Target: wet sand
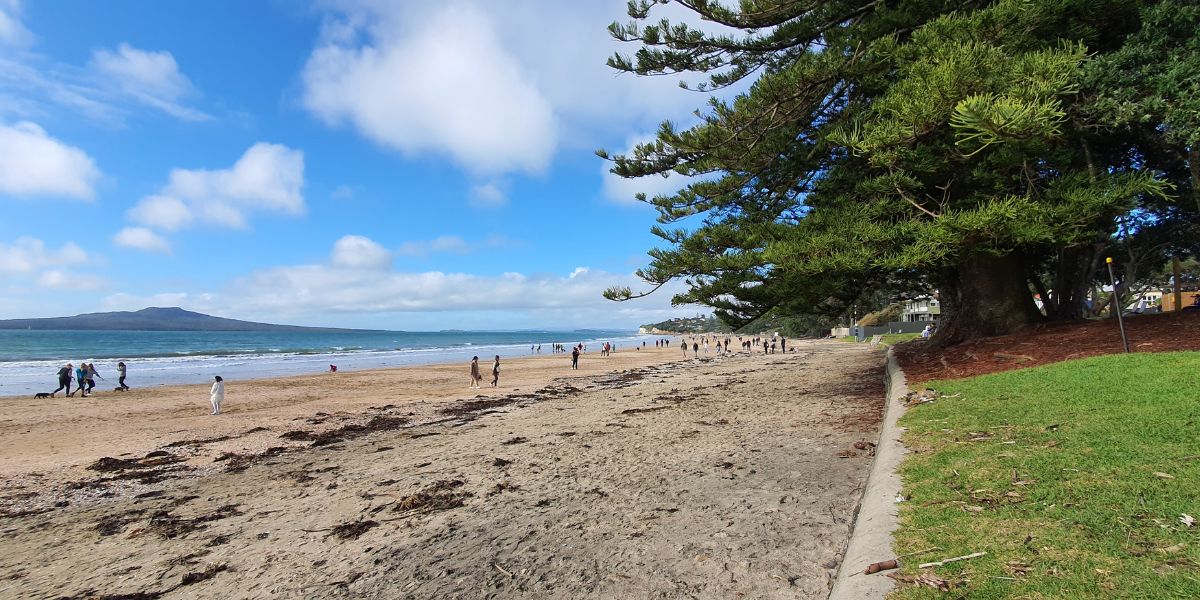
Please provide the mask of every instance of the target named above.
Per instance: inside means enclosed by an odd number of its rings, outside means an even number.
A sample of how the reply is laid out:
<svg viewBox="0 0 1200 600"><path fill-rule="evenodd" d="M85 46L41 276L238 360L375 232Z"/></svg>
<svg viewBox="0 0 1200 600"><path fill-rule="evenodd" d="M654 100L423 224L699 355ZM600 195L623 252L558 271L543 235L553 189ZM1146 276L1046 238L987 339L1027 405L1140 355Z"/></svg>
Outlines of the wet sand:
<svg viewBox="0 0 1200 600"><path fill-rule="evenodd" d="M5 477L0 522L0 597L258 598L265 597L473 598L731 598L824 598L840 558L872 457L853 443L876 438L883 401L882 355L868 346L806 341L793 354L682 358L677 349L585 355L577 372L561 354L505 362L499 389L470 390L465 364L229 383L225 415L207 416L207 386L185 386L51 401L15 400L0 408L0 469Z"/></svg>

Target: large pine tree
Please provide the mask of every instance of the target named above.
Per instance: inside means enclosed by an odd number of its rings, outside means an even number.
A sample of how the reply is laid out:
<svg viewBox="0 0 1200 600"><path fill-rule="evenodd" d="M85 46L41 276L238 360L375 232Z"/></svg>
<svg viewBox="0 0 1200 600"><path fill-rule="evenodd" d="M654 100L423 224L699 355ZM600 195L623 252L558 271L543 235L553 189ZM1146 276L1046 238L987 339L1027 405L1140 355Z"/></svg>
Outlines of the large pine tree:
<svg viewBox="0 0 1200 600"><path fill-rule="evenodd" d="M1196 114L1176 107L1197 100L1196 78L1172 87L1195 63L1196 12L1173 3L1101 0L1001 0L995 3L784 0L743 0L737 10L707 0L678 0L694 14L736 33L713 36L681 23L651 20L655 2L630 2L630 23L609 27L615 37L641 46L632 57L614 56L609 65L639 75L702 73L699 89L715 89L755 76L751 89L729 103L713 102L700 124L682 131L664 122L655 141L613 158L615 174L630 177L673 171L697 178L675 194L645 199L657 208L662 226L695 216L703 222L692 230L653 228L670 246L650 251L654 261L639 273L652 286L683 277L690 288L675 301L708 304L735 326L770 311L802 313L837 312L869 287L938 288L945 318L937 339L941 344L1013 331L1043 318L1032 302L1032 290L1042 291L1050 318L1078 318L1103 251L1120 236L1132 239L1161 225L1192 220L1200 203L1181 206L1173 197L1191 197L1193 178L1181 166L1196 158ZM1173 68L1148 66L1144 53L1171 48ZM1103 109L1121 105L1129 114L1145 106L1136 118ZM609 298L632 298L630 289L613 289ZM1181 245L1176 227L1164 247Z"/></svg>

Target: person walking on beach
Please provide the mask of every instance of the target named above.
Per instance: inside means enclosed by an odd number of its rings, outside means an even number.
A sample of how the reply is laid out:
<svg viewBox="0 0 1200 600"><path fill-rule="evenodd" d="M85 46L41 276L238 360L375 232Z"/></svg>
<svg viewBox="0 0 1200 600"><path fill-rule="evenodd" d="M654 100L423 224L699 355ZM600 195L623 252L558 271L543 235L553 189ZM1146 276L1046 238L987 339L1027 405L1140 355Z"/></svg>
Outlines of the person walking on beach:
<svg viewBox="0 0 1200 600"><path fill-rule="evenodd" d="M64 367L60 368L57 372L59 387L51 393L51 397L54 397L57 392L65 389L65 393L69 398L71 395L70 387L72 378L72 373L73 365L69 363Z"/></svg>
<svg viewBox="0 0 1200 600"><path fill-rule="evenodd" d="M577 346L573 348L571 355L572 359L571 365L573 370L578 370L578 361L580 353L579 347Z"/></svg>
<svg viewBox="0 0 1200 600"><path fill-rule="evenodd" d="M699 346L698 342L693 341L692 347L694 356L698 356Z"/></svg>
<svg viewBox="0 0 1200 600"><path fill-rule="evenodd" d="M479 389L482 378L479 367L478 356L473 356L470 368L472 383L470 387L475 389Z"/></svg>
<svg viewBox="0 0 1200 600"><path fill-rule="evenodd" d="M88 395L86 388L86 383L87 363L81 363L81 365L75 369L75 377L77 384L77 391L81 393L81 397L87 397ZM73 396L72 394L68 394L68 396Z"/></svg>
<svg viewBox="0 0 1200 600"><path fill-rule="evenodd" d="M98 371L97 371L93 362L86 365L87 385L88 383L87 391L89 395L96 386L95 378L99 377L103 381L103 377L99 376Z"/></svg>
<svg viewBox="0 0 1200 600"><path fill-rule="evenodd" d="M127 368L124 362L118 362L117 366L118 378L118 388L124 391L128 391L130 388L125 383L127 372Z"/></svg>
<svg viewBox="0 0 1200 600"><path fill-rule="evenodd" d="M500 356L495 354L495 357L492 371L493 377L491 384L492 387L498 387L498 381L500 374Z"/></svg>
<svg viewBox="0 0 1200 600"><path fill-rule="evenodd" d="M212 415L219 415L221 404L223 403L225 392L225 387L221 376L214 376L214 382L210 391L210 400L212 407Z"/></svg>

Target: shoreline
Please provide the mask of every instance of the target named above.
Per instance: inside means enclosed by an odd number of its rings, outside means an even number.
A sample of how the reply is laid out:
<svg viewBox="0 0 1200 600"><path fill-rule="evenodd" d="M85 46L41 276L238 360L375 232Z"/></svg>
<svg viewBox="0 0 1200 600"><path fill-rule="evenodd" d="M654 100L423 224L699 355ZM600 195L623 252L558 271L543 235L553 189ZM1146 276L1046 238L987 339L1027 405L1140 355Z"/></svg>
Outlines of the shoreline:
<svg viewBox="0 0 1200 600"><path fill-rule="evenodd" d="M413 366L448 364L469 360L472 355L530 356L528 349L537 339L519 338L526 332L465 332L461 338L448 334L411 334L415 338L331 339L261 339L251 335L247 338L227 339L230 332L206 332L210 337L199 340L162 339L134 342L127 338L130 332L115 331L116 338L89 338L87 342L57 342L39 351L65 354L71 358L16 359L14 351L0 366L5 376L0 379L0 399L53 391L57 387L56 372L65 363L95 362L103 379L97 381L99 389L116 386L115 371L117 361L125 361L130 368L127 383L138 388L193 384L211 380L215 374L232 381L312 374L327 371L330 364L337 364L340 371L356 371ZM652 342L656 338L629 332L597 331L583 333L572 341L558 342L568 346L580 342L597 349L604 341L615 342L620 348L630 348L641 341ZM573 339L562 336L580 332L546 332L547 339ZM130 353L113 356L112 348L123 348ZM541 342L544 354L550 354L551 342ZM70 353L61 353L60 346L74 348Z"/></svg>
<svg viewBox="0 0 1200 600"><path fill-rule="evenodd" d="M548 353L502 358L502 374L499 388L489 388L491 360L481 356L480 367L485 376L481 389L470 389L468 362L429 364L226 381L226 397L221 416L209 415L208 393L211 383L137 387L123 393L97 387L89 397L38 399L20 396L4 398L0 405L0 477L18 477L43 471L64 469L78 476L82 467L98 458L144 454L165 443L191 439L237 436L251 427L280 426L292 419L310 417L318 413L336 414L342 420L363 414L371 405L396 404L420 406L468 399L483 394L516 392L546 385L556 378L580 378L623 369L680 360L682 353L675 348L656 348L648 345L646 350L621 350L605 358L595 349L581 355L579 371L570 370L570 353ZM253 450L232 444L216 444L213 452Z"/></svg>

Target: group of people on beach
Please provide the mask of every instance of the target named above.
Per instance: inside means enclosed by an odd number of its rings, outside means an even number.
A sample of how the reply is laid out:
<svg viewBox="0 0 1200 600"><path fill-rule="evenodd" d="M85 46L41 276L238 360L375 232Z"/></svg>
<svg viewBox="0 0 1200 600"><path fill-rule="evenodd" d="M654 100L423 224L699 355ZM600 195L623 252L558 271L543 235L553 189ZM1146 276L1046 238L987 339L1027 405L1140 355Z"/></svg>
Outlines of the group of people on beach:
<svg viewBox="0 0 1200 600"><path fill-rule="evenodd" d="M99 373L94 363L81 362L79 368L70 363L59 369L57 375L59 387L47 395L52 398L60 391L64 391L68 397L73 397L76 392L80 392L82 397L88 397L96 385L95 378L105 379ZM124 362L117 362L118 384L114 391L126 391L130 389L125 383L127 368ZM75 391L70 390L73 380L77 386Z"/></svg>
<svg viewBox="0 0 1200 600"><path fill-rule="evenodd" d="M470 368L472 384L470 388L479 389L483 376L481 375L478 356L473 356ZM497 387L500 373L500 356L495 354L492 372L493 377L491 383L491 387Z"/></svg>
<svg viewBox="0 0 1200 600"><path fill-rule="evenodd" d="M785 353L787 352L787 344L786 339L776 335L768 339L759 337L743 339L738 335L738 339L741 349L749 353L753 353L755 349L761 346L764 354L776 353L777 349ZM708 336L700 336L698 341L696 337L692 335L690 347L694 356L699 356L701 349L706 356L710 349ZM714 336L715 351L719 355L730 351L733 341L729 336L722 339ZM681 339L680 344L685 357L689 349L688 339Z"/></svg>

